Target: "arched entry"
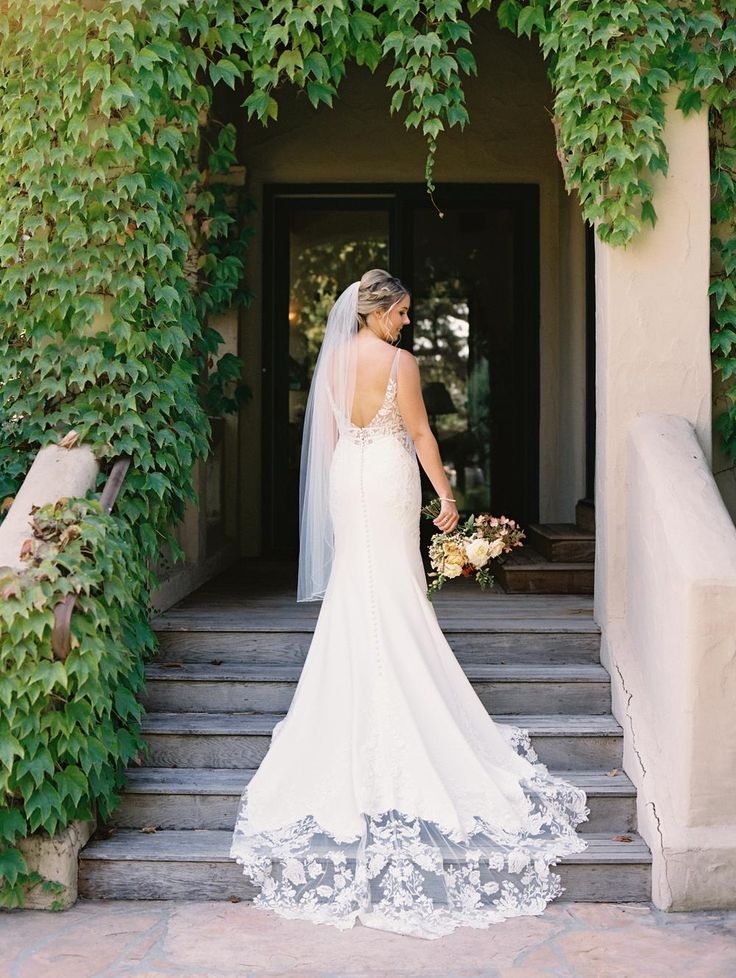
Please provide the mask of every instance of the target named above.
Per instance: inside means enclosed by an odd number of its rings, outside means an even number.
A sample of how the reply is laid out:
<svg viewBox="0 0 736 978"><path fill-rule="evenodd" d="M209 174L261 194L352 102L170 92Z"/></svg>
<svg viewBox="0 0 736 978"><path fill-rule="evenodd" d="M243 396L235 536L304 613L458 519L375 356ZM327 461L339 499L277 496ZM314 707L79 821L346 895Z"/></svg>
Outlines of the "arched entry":
<svg viewBox="0 0 736 978"><path fill-rule="evenodd" d="M457 458L470 455L470 464L460 464L460 481L465 480L468 510L490 508L527 522L573 523L578 500L586 496L586 467L592 443L586 439L586 335L586 255L586 235L578 201L565 192L550 115L553 98L538 46L499 28L493 17L479 15L473 31L479 77L466 79L471 125L444 133L437 159L435 200L447 216L439 219L421 182L426 146L420 133L405 130L399 118L384 112L386 71L351 68L333 108L314 111L300 93L285 90L279 101L279 119L267 127L244 120L240 93L220 92L216 116L238 126L238 156L247 168L246 190L256 206L247 275L256 299L240 316L240 350L254 398L241 412L239 458L240 544L243 557L293 552L296 522L294 479L299 447L298 412L303 404L310 365L302 350L295 349L292 378L288 373L289 261L301 235L317 235L315 209L344 237L345 211L352 213L354 240L381 238L375 254L353 252L357 262L334 287L352 280L358 269L386 263L415 290L424 272L413 267L420 256L439 263L435 283L457 278L461 258L485 288L491 316L507 302L505 334L497 333L485 382L477 370L472 384L488 383L486 398L497 398L486 419L474 412L468 437L467 412L483 395L470 387L466 362L463 391L430 363L431 349L422 365L423 376L437 399L436 423ZM497 458L470 443L484 424L492 425ZM473 480L488 482L497 495L472 497ZM468 298L466 282L448 298L459 302ZM424 339L415 330L410 342L416 354ZM305 341L314 348L321 326ZM479 258L468 257L477 245ZM436 306L448 297L434 296Z"/></svg>

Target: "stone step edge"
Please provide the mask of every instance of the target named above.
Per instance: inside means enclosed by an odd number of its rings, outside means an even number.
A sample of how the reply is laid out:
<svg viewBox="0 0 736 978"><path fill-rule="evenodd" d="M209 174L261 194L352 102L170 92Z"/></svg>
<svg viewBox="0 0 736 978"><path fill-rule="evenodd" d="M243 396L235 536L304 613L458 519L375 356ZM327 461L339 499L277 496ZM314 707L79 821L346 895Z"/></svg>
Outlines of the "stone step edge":
<svg viewBox="0 0 736 978"><path fill-rule="evenodd" d="M240 796L245 785L254 775L258 768L159 768L144 766L127 770L127 785L121 789L121 795L174 796ZM586 771L549 769L551 774L584 788L588 797L636 797L636 788L626 774L618 768L615 776L609 777L604 771ZM201 784L203 770L209 776L206 784ZM145 777L156 780L146 781Z"/></svg>
<svg viewBox="0 0 736 978"><path fill-rule="evenodd" d="M109 839L91 840L80 853L80 860L131 862L165 862L180 863L203 862L235 862L228 854L233 834L230 830L198 829L160 830L154 833L144 833L137 829L117 829ZM652 862L651 852L641 836L634 832L620 833L631 839L631 842L615 841L611 833L580 833L590 846L581 852L562 857L559 862L567 864L648 864Z"/></svg>
<svg viewBox="0 0 736 978"><path fill-rule="evenodd" d="M549 522L547 523L533 523L528 525L527 530L538 534L554 542L563 541L595 541L595 533L580 527L577 524L569 522ZM564 530L549 529L555 527L564 527Z"/></svg>
<svg viewBox="0 0 736 978"><path fill-rule="evenodd" d="M602 634L600 626L591 619L574 619L563 623L553 618L554 628L544 623L550 619L541 619L538 627L532 627L527 619L518 627L514 627L512 620L501 623L477 623L445 621L439 613L438 618L442 631L447 634L490 635L569 636ZM312 620L297 620L290 622L261 624L254 622L246 626L214 627L210 624L198 624L194 621L183 625L178 625L173 622L157 621L151 626L155 632L170 635L200 634L205 635L215 634L224 635L240 634L244 635L267 634L313 634L317 616Z"/></svg>
<svg viewBox="0 0 736 978"><path fill-rule="evenodd" d="M283 683L297 683L304 665L278 662L236 663L226 660L218 660L218 664L182 660L180 665L175 666L150 663L145 668L146 679L151 681L212 682ZM610 675L602 665L595 663L486 664L460 663L468 679L479 682L520 683L568 683L573 684L610 683Z"/></svg>
<svg viewBox="0 0 736 978"><path fill-rule="evenodd" d="M149 735L165 735L200 736L204 735L225 736L270 736L274 725L286 715L282 713L231 712L153 711L142 716L141 727L143 733ZM492 719L499 723L518 726L528 730L532 736L571 737L621 737L624 731L611 714L547 714L529 715L509 714L491 715ZM190 726L184 730L188 717Z"/></svg>
<svg viewBox="0 0 736 978"><path fill-rule="evenodd" d="M539 553L540 561L534 561L514 562L508 561L498 569L506 573L543 572L563 572L576 571L593 573L595 566L594 561L582 561L578 562L546 560L543 555Z"/></svg>

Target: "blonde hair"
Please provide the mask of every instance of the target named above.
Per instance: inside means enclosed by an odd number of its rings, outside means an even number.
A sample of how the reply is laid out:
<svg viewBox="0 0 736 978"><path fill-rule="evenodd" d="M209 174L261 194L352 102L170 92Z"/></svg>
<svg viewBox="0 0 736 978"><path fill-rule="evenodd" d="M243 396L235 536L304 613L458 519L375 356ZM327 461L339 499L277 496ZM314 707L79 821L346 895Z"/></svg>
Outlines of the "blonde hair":
<svg viewBox="0 0 736 978"><path fill-rule="evenodd" d="M401 298L409 293L400 280L383 269L371 269L361 277L358 294L357 309L357 316L359 328L367 326L367 316L374 311L383 311L387 313Z"/></svg>

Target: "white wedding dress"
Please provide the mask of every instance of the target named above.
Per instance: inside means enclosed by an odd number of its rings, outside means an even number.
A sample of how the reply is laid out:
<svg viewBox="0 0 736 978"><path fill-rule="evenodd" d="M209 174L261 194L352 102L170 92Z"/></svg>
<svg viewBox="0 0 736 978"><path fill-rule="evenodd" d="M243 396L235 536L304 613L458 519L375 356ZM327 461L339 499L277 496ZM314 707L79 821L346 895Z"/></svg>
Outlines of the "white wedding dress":
<svg viewBox="0 0 736 978"><path fill-rule="evenodd" d="M348 928L356 923L425 938L438 938L460 926L483 927L511 916L537 914L564 889L551 867L560 857L586 848L575 827L588 818L585 791L551 774L538 760L525 729L493 721L478 698L442 632L429 599L419 543L421 495L418 461L397 405L396 353L382 407L368 425L360 428L343 416L330 472L330 508L334 529L334 563L308 652L288 713L274 727L268 752L242 795L230 853L260 889L253 904L285 916Z"/></svg>

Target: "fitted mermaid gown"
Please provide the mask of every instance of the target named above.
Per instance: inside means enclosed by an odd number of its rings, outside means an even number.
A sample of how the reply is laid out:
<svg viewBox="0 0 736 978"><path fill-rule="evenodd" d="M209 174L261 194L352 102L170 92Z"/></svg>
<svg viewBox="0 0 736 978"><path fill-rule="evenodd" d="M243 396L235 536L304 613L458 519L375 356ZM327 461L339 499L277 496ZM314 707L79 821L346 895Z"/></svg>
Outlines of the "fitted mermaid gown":
<svg viewBox="0 0 736 978"><path fill-rule="evenodd" d="M589 817L584 790L550 773L537 758L525 728L494 722L474 691L441 630L427 592L419 540L421 496L418 460L397 405L397 350L382 406L368 425L360 428L338 414L340 433L330 469L330 509L334 530L334 560L312 639L288 713L274 726L268 752L241 797L230 853L259 889L253 903L283 916L348 928L356 923L422 938L438 938L460 926L483 927L511 916L539 914L564 888L550 867L563 856L586 848L575 828Z"/></svg>

